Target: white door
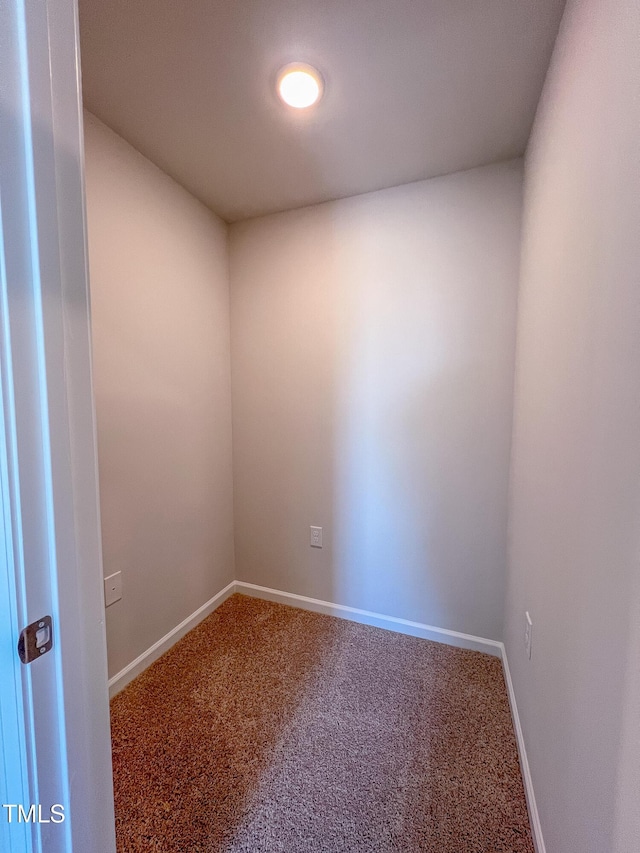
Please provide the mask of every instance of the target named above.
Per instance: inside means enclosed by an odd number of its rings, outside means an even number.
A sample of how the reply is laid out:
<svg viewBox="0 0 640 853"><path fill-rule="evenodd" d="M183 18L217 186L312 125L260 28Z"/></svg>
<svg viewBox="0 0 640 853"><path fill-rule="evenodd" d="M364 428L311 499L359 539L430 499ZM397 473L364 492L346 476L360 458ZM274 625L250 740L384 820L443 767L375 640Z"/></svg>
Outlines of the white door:
<svg viewBox="0 0 640 853"><path fill-rule="evenodd" d="M0 850L50 853L113 853L115 848L94 421L91 374L77 18L75 0L0 0L0 701ZM17 658L18 634L23 627L46 616L53 617L53 649L24 665Z"/></svg>

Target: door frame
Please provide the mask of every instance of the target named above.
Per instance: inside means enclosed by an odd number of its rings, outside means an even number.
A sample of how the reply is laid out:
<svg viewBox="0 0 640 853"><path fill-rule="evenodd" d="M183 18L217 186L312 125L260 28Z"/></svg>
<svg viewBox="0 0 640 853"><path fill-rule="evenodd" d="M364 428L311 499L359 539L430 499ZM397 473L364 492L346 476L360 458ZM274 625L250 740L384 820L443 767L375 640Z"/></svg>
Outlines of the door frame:
<svg viewBox="0 0 640 853"><path fill-rule="evenodd" d="M10 828L11 850L50 853L115 853L115 841L95 419L91 367L91 344L84 181L84 156L77 0L3 0L0 10L0 152L2 159L0 254L4 254L6 275L0 275L0 344L2 348L0 458L1 535L4 541L0 581L9 591L6 601L8 633L2 631L4 660L16 649L18 628L49 612L54 620L54 649L40 660L12 667L11 689L4 683L0 717L3 746L11 745L18 790L46 814L53 802L64 805L65 821L58 826L14 823ZM43 540L39 552L31 546L35 539ZM29 560L29 552L42 554L42 559Z"/></svg>

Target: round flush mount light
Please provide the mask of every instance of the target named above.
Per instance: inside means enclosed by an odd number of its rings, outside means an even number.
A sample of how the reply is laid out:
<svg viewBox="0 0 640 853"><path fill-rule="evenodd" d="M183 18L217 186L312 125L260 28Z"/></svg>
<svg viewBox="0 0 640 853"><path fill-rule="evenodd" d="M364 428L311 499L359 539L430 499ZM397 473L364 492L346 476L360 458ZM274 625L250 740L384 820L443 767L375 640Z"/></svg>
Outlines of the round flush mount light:
<svg viewBox="0 0 640 853"><path fill-rule="evenodd" d="M284 103L296 109L305 109L317 103L323 94L323 82L320 73L312 66L302 63L290 63L282 68L278 74L277 81L277 92Z"/></svg>

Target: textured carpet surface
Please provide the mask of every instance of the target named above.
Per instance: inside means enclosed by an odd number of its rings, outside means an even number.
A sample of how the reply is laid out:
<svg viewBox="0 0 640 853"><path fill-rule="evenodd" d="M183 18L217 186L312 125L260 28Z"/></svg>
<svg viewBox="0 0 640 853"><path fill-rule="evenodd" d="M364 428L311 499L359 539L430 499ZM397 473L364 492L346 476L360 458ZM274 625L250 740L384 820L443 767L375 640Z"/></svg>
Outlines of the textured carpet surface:
<svg viewBox="0 0 640 853"><path fill-rule="evenodd" d="M501 664L496 658L235 594L111 702L117 840L120 853L159 851L166 853L348 853L534 853Z"/></svg>

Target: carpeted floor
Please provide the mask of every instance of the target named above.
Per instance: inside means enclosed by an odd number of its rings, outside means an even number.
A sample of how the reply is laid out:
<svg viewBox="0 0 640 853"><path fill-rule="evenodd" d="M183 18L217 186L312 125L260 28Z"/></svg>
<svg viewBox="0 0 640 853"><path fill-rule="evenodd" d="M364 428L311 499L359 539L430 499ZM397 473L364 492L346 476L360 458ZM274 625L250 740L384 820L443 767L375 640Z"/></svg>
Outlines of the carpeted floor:
<svg viewBox="0 0 640 853"><path fill-rule="evenodd" d="M495 658L236 594L112 700L111 710L118 853L410 853L533 853L517 751L500 662Z"/></svg>

